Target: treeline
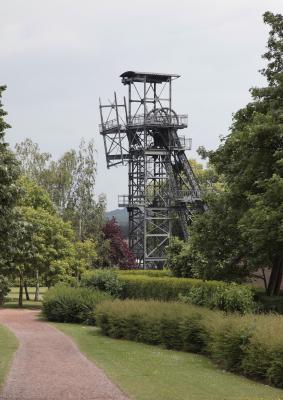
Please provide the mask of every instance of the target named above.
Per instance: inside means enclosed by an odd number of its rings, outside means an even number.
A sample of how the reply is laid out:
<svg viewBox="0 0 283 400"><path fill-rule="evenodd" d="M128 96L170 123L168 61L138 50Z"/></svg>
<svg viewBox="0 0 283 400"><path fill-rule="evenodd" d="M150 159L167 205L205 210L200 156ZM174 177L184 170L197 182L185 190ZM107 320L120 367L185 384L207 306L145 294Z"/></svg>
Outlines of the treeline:
<svg viewBox="0 0 283 400"><path fill-rule="evenodd" d="M102 195L95 198L96 161L93 140L87 143L82 139L78 149L67 151L58 160L54 160L51 154L42 152L37 144L28 139L16 145L13 153L5 139L5 132L9 127L4 118L6 113L0 104L0 111L0 260L0 286L7 287L7 276L11 283L19 285L19 305L22 304L24 287L28 298L27 286L36 285L35 301L39 299L39 285L51 286L60 281L77 280L86 269L111 267L132 268L135 264L135 260L123 238L121 231L114 219L105 220L106 198ZM5 89L3 85L0 89L0 97Z"/></svg>
<svg viewBox="0 0 283 400"><path fill-rule="evenodd" d="M267 81L267 86L262 88L252 88L250 91L252 98L251 102L234 114L229 134L221 139L221 143L216 151L208 151L204 148L199 148L199 154L205 159L209 160L208 169L196 165L195 171L199 178L203 189L207 210L204 214L196 216L190 229L190 239L186 242L174 239L168 249L168 267L172 268L176 276L187 276L209 279L241 281L261 271L268 295L279 295L283 272L283 17L279 14L275 15L267 11L264 15L264 21L270 28L266 54L262 55L268 64L261 72ZM266 282L264 272L267 268L271 270L270 281Z"/></svg>

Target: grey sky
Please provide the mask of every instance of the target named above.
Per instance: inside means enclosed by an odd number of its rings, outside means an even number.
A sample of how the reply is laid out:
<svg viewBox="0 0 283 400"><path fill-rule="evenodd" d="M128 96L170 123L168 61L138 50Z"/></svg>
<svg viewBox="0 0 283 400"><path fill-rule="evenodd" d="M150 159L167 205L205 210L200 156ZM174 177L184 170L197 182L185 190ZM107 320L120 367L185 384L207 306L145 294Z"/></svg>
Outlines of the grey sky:
<svg viewBox="0 0 283 400"><path fill-rule="evenodd" d="M49 151L56 157L71 148L77 147L81 137L88 139L94 137L98 155L98 171L96 193L106 192L109 210L117 207L117 195L127 193L127 168L106 169L102 139L98 132L99 115L98 108L98 96L105 100L112 97L114 89L120 97L126 93L118 75L127 70L179 73L183 76L173 83L173 108L179 113L189 113L189 127L185 134L193 139L193 150L189 156L195 157L195 150L200 144L213 149L219 144L219 135L225 135L231 122L231 115L250 100L248 88L265 83L257 70L265 65L260 55L264 52L267 38L267 28L262 21L263 11L282 12L282 0L170 0L110 0L106 1L84 0L0 0L1 19L0 30L0 84L8 84L8 89L4 98L5 109L9 112L8 121L13 127L7 134L7 139L12 145L28 136L40 145L42 151Z"/></svg>

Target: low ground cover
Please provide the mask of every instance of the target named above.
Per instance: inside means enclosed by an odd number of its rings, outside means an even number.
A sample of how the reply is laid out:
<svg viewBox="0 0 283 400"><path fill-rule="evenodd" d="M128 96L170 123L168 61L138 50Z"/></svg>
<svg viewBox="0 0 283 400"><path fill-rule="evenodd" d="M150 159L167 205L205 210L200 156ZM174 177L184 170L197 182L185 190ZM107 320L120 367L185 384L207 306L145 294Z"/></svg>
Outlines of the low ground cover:
<svg viewBox="0 0 283 400"><path fill-rule="evenodd" d="M154 399L165 400L283 400L283 391L260 384L216 368L207 358L199 355L162 349L162 348L124 340L116 340L101 335L97 328L86 326L70 324L55 324L57 328L73 338L82 352L104 370L111 379L134 400L150 400Z"/></svg>
<svg viewBox="0 0 283 400"><path fill-rule="evenodd" d="M6 376L10 367L13 355L16 350L18 346L18 342L15 336L5 327L0 325L0 388L3 384Z"/></svg>
<svg viewBox="0 0 283 400"><path fill-rule="evenodd" d="M122 338L152 344L162 345L167 348L205 354L212 358L221 368L239 373L257 379L262 380L278 387L283 387L283 317L275 315L257 315L249 314L242 316L235 314L225 314L219 311L214 311L199 307L177 303L168 303L153 301L117 300L113 301L107 301L97 306L96 313L97 323L105 335L115 338Z"/></svg>

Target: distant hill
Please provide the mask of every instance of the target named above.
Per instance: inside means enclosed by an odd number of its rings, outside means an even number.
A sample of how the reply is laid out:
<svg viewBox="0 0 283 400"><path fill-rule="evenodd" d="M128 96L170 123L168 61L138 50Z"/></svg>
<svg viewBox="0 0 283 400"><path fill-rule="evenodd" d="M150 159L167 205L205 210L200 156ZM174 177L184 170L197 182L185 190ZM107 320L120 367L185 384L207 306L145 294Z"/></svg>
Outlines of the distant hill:
<svg viewBox="0 0 283 400"><path fill-rule="evenodd" d="M122 231L125 238L127 239L128 237L128 213L126 208L120 208L118 209L117 209L106 212L106 216L108 219L112 219L112 217L114 217L119 225Z"/></svg>

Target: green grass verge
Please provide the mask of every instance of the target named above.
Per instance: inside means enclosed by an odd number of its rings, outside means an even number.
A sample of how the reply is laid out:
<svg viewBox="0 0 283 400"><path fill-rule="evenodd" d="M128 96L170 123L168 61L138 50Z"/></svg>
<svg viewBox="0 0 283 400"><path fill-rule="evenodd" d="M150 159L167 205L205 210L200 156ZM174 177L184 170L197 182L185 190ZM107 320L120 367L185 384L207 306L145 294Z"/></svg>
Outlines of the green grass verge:
<svg viewBox="0 0 283 400"><path fill-rule="evenodd" d="M41 308L42 304L42 295L48 290L47 287L40 287L40 301L36 302L33 300L35 292L35 287L29 287L28 290L30 297L31 300L25 300L25 291L23 294L23 308L33 309L37 309ZM19 288L17 287L12 287L11 290L8 295L3 306L1 307L8 308L18 308L18 304Z"/></svg>
<svg viewBox="0 0 283 400"><path fill-rule="evenodd" d="M156 346L152 346L123 340L111 339L101 335L99 329L75 324L53 324L59 329L73 338L82 352L104 370L109 377L126 393L133 399L138 400L256 400L283 400L283 391L219 370L205 357L189 353L166 350Z"/></svg>
<svg viewBox="0 0 283 400"><path fill-rule="evenodd" d="M13 355L16 350L18 346L18 342L16 338L13 333L12 333L5 327L0 325L0 388L3 384L6 376L9 370L13 356Z"/></svg>
<svg viewBox="0 0 283 400"><path fill-rule="evenodd" d="M20 308L31 309L41 309L42 305L42 303L41 301L37 302L33 301L28 301L24 300L23 302L23 306ZM12 300L8 299L2 306L1 304L1 308L19 308L17 300Z"/></svg>

